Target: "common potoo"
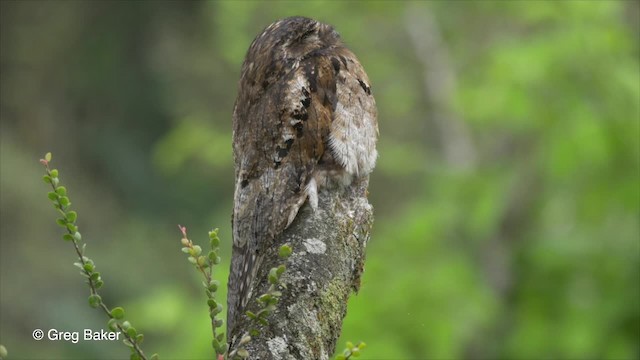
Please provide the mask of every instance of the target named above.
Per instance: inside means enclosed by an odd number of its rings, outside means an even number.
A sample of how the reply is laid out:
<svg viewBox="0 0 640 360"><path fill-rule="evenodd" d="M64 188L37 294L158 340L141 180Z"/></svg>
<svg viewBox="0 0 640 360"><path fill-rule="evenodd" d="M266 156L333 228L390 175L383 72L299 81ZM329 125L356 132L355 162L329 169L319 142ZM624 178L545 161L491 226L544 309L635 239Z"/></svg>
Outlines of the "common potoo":
<svg viewBox="0 0 640 360"><path fill-rule="evenodd" d="M291 17L273 23L254 39L248 50L242 67L238 93L233 114L233 149L235 165L235 187L233 217L233 247L228 291L228 333L231 337L235 318L242 315L252 292L252 286L266 249L273 245L274 241L295 219L300 208L308 201L313 210L317 209L319 192L332 191L349 185L359 177L367 176L374 168L377 156L376 144L378 133L376 107L367 75L356 57L342 42L338 33L329 25L305 17Z"/></svg>

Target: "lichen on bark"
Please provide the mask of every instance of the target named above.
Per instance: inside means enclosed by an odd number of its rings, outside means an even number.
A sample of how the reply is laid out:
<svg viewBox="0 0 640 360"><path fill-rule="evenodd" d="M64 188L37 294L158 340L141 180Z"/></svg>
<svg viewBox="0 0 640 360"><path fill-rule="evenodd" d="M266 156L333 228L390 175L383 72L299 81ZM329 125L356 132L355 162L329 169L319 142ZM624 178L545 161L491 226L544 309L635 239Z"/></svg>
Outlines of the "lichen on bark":
<svg viewBox="0 0 640 360"><path fill-rule="evenodd" d="M281 279L282 295L276 309L268 318L268 326L259 326L244 315L238 322L230 339L239 338L253 328L259 329L261 333L244 346L252 359L328 359L333 353L340 335L349 297L352 291L359 289L361 275L364 268L365 251L373 221L373 210L366 197L369 178L363 178L346 188L322 191L319 195L318 209L314 212L308 204L303 206L294 221L269 249L254 284L255 288L247 310L259 311L258 297L267 291L269 284L267 279L269 270L282 264L277 254L281 245L287 244L293 248L293 253L286 261L286 270Z"/></svg>

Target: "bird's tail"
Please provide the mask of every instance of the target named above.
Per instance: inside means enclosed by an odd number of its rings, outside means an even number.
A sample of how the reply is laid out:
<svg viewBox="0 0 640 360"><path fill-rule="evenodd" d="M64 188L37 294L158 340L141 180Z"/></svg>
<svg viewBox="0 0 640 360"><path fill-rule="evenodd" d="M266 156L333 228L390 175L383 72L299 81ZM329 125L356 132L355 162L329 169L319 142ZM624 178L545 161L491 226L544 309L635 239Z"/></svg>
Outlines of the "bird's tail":
<svg viewBox="0 0 640 360"><path fill-rule="evenodd" d="M231 340L232 332L235 325L244 314L249 300L253 291L253 282L255 278L262 259L256 252L251 250L249 246L237 246L234 244L232 248L231 271L229 277L228 286L227 335L229 340Z"/></svg>

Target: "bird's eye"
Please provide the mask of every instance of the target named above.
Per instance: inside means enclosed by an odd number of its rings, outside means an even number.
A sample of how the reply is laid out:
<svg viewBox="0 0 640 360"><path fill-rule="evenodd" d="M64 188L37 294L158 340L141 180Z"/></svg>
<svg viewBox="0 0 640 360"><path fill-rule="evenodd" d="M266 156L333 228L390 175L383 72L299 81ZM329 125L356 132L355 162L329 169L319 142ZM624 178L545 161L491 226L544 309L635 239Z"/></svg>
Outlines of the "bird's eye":
<svg viewBox="0 0 640 360"><path fill-rule="evenodd" d="M307 31L301 35L299 41L304 41L310 37L310 36L314 34L314 30L312 29Z"/></svg>

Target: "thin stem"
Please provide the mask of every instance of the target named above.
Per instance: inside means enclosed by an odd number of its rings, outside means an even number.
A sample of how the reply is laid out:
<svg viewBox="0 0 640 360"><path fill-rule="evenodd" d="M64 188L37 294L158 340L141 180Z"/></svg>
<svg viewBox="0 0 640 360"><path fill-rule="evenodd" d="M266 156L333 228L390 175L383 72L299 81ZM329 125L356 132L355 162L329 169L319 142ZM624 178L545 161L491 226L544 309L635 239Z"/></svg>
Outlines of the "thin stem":
<svg viewBox="0 0 640 360"><path fill-rule="evenodd" d="M77 240L73 237L74 233L67 227L67 231L72 237L72 242L75 250L83 267L82 270L87 277L91 295L98 295L98 291L95 282L91 277L91 273L87 271L84 267L87 263L83 253L78 244ZM132 345L135 352L139 355L142 360L147 360L147 358L135 339L129 336L125 329L119 324L117 324L118 329L123 333L125 337ZM101 299L98 305L109 318L113 318L109 309ZM65 206L61 205L59 196L56 200L59 210L63 215L66 218ZM47 161L45 165L47 175L53 179L49 166ZM57 192L57 187L53 182L50 182L53 192Z"/></svg>
<svg viewBox="0 0 640 360"><path fill-rule="evenodd" d="M199 264L197 260L198 258L197 256L193 256L196 260L195 264L197 269L202 273L205 278L207 286L211 284L212 276L213 265L214 265L210 259L208 259L208 272L204 266ZM215 316L210 312L211 325L212 329L213 338L216 339L217 337L215 322ZM193 245L192 241L187 238L186 232L186 228L184 229L181 227L185 239L189 242L186 244L188 248L192 249Z"/></svg>

